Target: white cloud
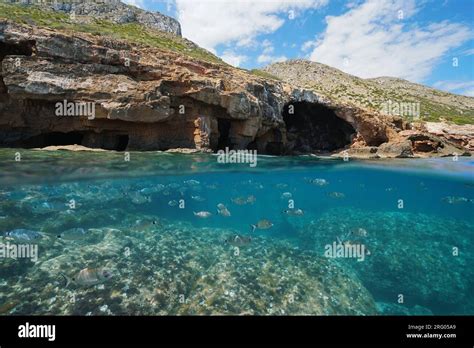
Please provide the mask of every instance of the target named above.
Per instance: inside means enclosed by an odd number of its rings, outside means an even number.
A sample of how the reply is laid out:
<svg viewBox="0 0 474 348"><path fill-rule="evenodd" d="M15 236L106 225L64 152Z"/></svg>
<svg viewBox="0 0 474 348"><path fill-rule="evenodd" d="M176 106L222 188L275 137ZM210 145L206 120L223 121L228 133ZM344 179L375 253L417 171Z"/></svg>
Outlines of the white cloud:
<svg viewBox="0 0 474 348"><path fill-rule="evenodd" d="M234 43L238 46L242 46L253 43L256 37L261 34L272 33L282 26L288 18L289 11L294 10L293 14L297 15L302 10L321 7L327 4L329 0L212 0L176 0L178 19L182 26L183 36L195 42L206 49L213 50L220 44L230 45Z"/></svg>
<svg viewBox="0 0 474 348"><path fill-rule="evenodd" d="M437 82L433 84L433 87L449 92L453 92L454 93L469 96L474 96L474 81L437 81Z"/></svg>
<svg viewBox="0 0 474 348"><path fill-rule="evenodd" d="M457 47L470 38L472 34L469 28L463 25L446 21L435 23L422 27L407 24L407 20L419 10L415 5L414 0L367 0L364 4L357 6L340 16L326 16L327 27L321 39L316 42L316 47L310 55L310 59L336 67L344 71L364 78L382 76L393 76L419 82L428 76L439 61L451 48Z"/></svg>
<svg viewBox="0 0 474 348"><path fill-rule="evenodd" d="M282 62L287 60L287 57L285 56L278 56L263 54L262 54L258 56L257 61L259 63L263 64L267 64L277 62Z"/></svg>
<svg viewBox="0 0 474 348"><path fill-rule="evenodd" d="M257 61L258 63L265 64L277 62L282 62L287 60L287 57L282 55L281 56L273 55L274 49L273 43L270 40L266 39L260 44L263 48L262 53L257 57Z"/></svg>
<svg viewBox="0 0 474 348"><path fill-rule="evenodd" d="M312 40L304 42L302 46L301 45L301 50L304 52L306 52L313 48L317 46L317 42Z"/></svg>
<svg viewBox="0 0 474 348"><path fill-rule="evenodd" d="M474 55L474 48L470 48L472 49L469 49L463 52L466 56Z"/></svg>
<svg viewBox="0 0 474 348"><path fill-rule="evenodd" d="M143 9L145 5L143 0L123 0L121 1L127 4L135 6Z"/></svg>
<svg viewBox="0 0 474 348"><path fill-rule="evenodd" d="M236 67L240 66L243 63L248 59L248 57L244 55L240 55L231 50L226 50L221 56L222 59L227 63Z"/></svg>

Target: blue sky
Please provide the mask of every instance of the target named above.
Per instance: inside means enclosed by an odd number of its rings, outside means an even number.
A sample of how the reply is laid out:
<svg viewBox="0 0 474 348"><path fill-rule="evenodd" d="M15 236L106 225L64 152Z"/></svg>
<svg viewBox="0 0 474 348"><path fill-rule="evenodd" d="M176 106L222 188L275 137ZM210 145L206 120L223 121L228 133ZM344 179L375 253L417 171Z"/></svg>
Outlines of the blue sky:
<svg viewBox="0 0 474 348"><path fill-rule="evenodd" d="M395 76L455 93L474 96L474 0L167 0L130 0L124 1L148 10L158 11L178 19L182 26L183 36L216 54L232 65L249 69L262 67L273 62L297 58L304 58L323 63L360 77Z"/></svg>

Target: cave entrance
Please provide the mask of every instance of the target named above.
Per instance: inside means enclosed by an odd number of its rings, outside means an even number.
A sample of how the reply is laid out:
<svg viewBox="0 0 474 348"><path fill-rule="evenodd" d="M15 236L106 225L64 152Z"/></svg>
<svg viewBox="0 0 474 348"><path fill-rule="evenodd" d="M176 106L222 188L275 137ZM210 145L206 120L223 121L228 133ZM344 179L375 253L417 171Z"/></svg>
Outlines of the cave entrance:
<svg viewBox="0 0 474 348"><path fill-rule="evenodd" d="M218 118L217 120L218 124L218 128L219 136L218 141L217 150L224 150L227 146L230 150L232 148L232 144L230 140L230 135L231 121L228 119Z"/></svg>
<svg viewBox="0 0 474 348"><path fill-rule="evenodd" d="M84 136L84 134L77 132L62 133L60 132L54 132L48 133L43 135L43 143L46 144L42 147L51 146L70 145L81 144Z"/></svg>
<svg viewBox="0 0 474 348"><path fill-rule="evenodd" d="M72 131L70 132L51 132L45 133L16 142L12 145L25 148L42 148L50 146L81 145L92 148L101 148L107 150L124 151L127 149L129 142L129 135L109 133L96 133L88 131Z"/></svg>
<svg viewBox="0 0 474 348"><path fill-rule="evenodd" d="M352 138L356 133L352 125L337 116L333 110L321 104L305 102L295 102L286 104L283 110L283 118L286 126L288 146L290 152L306 153L317 152L331 152L345 147L351 144Z"/></svg>
<svg viewBox="0 0 474 348"><path fill-rule="evenodd" d="M115 150L118 151L125 151L127 148L129 141L129 136L127 135L119 135L117 145Z"/></svg>
<svg viewBox="0 0 474 348"><path fill-rule="evenodd" d="M50 132L31 137L27 139L18 142L13 145L25 148L43 148L49 146L74 145L76 144L80 145L85 135L81 132L69 132L65 133L59 132Z"/></svg>

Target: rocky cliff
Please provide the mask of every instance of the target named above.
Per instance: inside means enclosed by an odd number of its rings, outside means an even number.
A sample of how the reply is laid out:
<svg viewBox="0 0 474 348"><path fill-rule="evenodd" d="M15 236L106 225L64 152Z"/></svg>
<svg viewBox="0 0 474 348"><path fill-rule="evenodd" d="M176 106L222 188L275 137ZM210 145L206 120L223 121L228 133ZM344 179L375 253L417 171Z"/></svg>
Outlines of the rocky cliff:
<svg viewBox="0 0 474 348"><path fill-rule="evenodd" d="M147 27L176 35L181 36L181 27L179 22L172 18L164 15L158 12L149 12L133 6L127 5L118 0L98 0L66 1L18 0L8 1L12 3L18 2L24 6L36 6L40 8L49 9L70 15L71 19L82 23L86 23L94 19L105 20L118 24L137 23Z"/></svg>
<svg viewBox="0 0 474 348"><path fill-rule="evenodd" d="M449 155L465 152L462 148L446 139L412 127L400 117L383 115L348 104L336 103L312 90L300 88L288 83L260 77L227 65L194 45L177 37L161 36L157 33L140 31L135 39L129 31L118 37L119 31L114 30L114 37L104 34L81 32L83 27L71 29L67 18L59 25L40 25L36 23L19 23L10 11L9 19L0 19L0 57L2 70L0 82L0 144L4 146L39 147L54 145L80 144L88 147L118 150L165 150L173 148L191 148L217 151L226 147L237 149L257 149L260 153L273 154L318 153L340 153L346 149L350 155L368 157L404 157L416 155ZM80 105L93 105L93 115L81 113ZM58 108L72 106L71 113L58 113ZM145 34L152 37L142 41Z"/></svg>

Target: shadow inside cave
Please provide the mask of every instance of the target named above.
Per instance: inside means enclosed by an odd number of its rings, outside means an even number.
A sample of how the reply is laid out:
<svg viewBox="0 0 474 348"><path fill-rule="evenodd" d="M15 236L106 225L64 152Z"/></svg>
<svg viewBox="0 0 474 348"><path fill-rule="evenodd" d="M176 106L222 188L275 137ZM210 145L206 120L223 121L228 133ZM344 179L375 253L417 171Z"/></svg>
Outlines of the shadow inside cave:
<svg viewBox="0 0 474 348"><path fill-rule="evenodd" d="M302 102L293 102L285 105L283 112L283 117L287 131L287 148L289 152L298 153L331 152L342 149L351 144L352 139L356 132L352 125L337 116L334 110L318 103Z"/></svg>

